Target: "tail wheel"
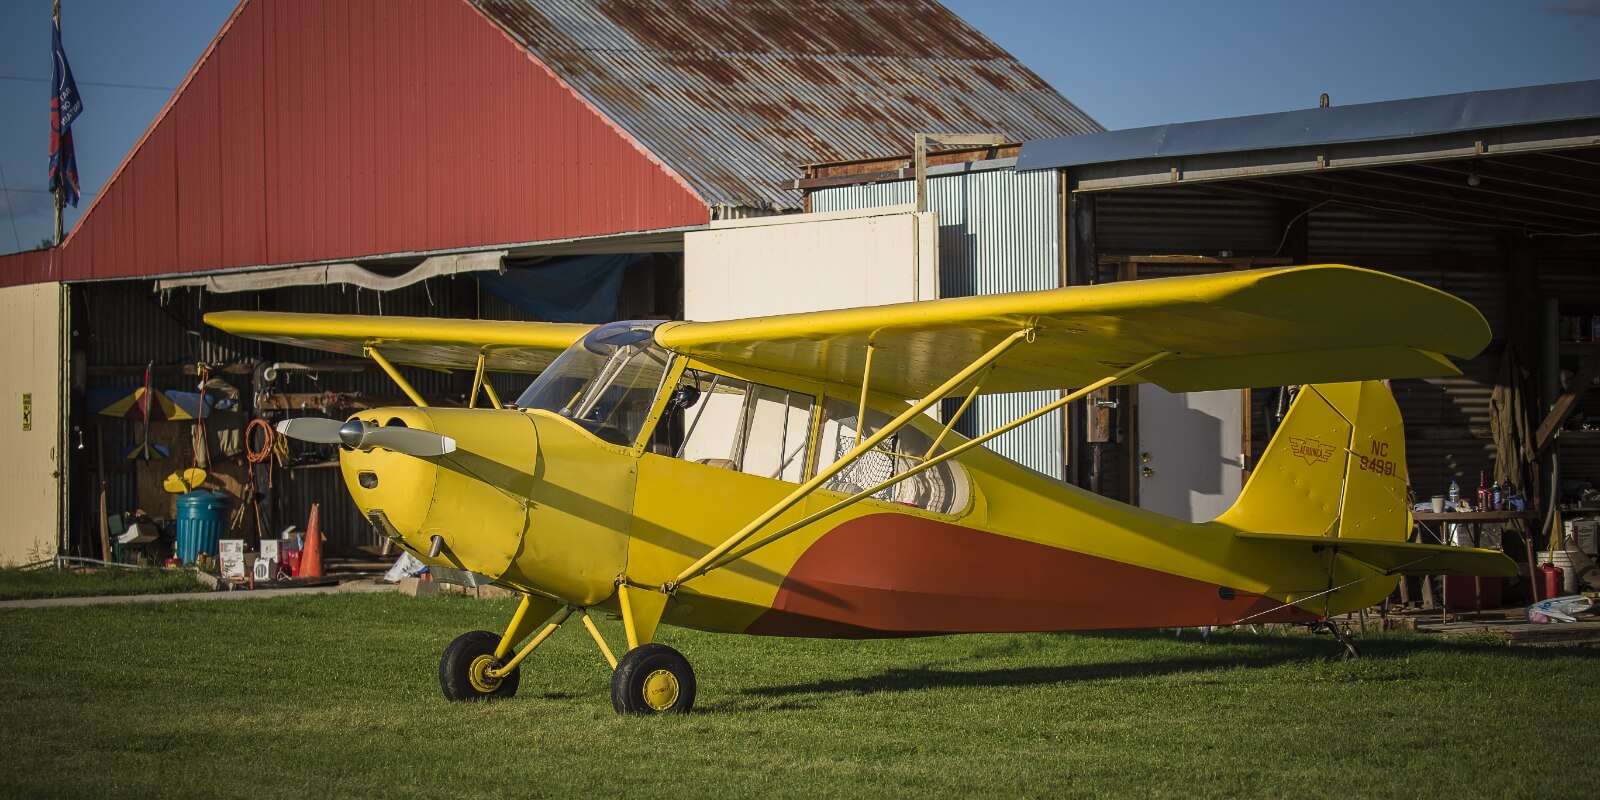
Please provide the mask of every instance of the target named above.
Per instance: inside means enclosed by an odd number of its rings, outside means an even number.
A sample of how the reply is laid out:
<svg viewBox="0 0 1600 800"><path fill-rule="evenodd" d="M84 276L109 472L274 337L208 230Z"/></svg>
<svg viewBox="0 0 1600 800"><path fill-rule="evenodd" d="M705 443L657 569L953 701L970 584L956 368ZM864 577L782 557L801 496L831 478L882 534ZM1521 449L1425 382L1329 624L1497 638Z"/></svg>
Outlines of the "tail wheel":
<svg viewBox="0 0 1600 800"><path fill-rule="evenodd" d="M611 691L614 708L618 713L635 714L687 713L692 709L696 692L695 676L688 660L673 648L653 642L631 650L620 659L612 677Z"/></svg>
<svg viewBox="0 0 1600 800"><path fill-rule="evenodd" d="M440 687L445 698L452 701L493 700L509 698L515 695L520 681L520 666L503 677L496 678L489 675L488 670L500 667L500 661L493 656L501 640L500 635L485 631L471 631L458 636L445 650L440 662L439 673Z"/></svg>

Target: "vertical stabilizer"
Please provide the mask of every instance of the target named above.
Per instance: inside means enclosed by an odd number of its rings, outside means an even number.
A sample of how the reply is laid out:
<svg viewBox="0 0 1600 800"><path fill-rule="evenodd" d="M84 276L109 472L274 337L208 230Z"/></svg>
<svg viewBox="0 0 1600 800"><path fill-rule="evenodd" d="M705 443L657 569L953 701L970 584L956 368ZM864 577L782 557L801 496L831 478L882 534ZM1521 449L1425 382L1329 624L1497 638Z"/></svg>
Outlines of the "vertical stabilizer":
<svg viewBox="0 0 1600 800"><path fill-rule="evenodd" d="M1407 475L1404 451L1404 434L1398 407L1388 388L1376 380L1350 383L1304 385L1233 507L1216 520L1220 523L1251 532L1401 541L1408 537L1412 519L1406 500Z"/></svg>

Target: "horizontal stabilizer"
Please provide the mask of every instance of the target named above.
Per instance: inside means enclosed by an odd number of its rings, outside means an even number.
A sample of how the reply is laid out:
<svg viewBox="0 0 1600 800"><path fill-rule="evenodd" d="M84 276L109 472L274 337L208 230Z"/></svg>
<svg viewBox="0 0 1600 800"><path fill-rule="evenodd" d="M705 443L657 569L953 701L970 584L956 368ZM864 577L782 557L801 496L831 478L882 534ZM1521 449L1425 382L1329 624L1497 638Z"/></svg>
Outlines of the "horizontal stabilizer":
<svg viewBox="0 0 1600 800"><path fill-rule="evenodd" d="M1330 549L1345 557L1390 575L1443 575L1509 577L1519 574L1516 563L1499 551L1456 546L1375 540L1241 532L1235 538L1293 550L1297 555L1309 549L1315 552Z"/></svg>

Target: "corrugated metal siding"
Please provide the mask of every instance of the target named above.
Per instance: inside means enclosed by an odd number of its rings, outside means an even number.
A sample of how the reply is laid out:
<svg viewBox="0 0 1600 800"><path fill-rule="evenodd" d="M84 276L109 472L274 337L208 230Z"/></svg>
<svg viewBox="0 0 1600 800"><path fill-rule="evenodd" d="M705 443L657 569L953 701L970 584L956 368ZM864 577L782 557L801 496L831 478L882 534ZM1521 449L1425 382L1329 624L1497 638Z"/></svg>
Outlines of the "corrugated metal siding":
<svg viewBox="0 0 1600 800"><path fill-rule="evenodd" d="M917 131L999 133L1016 142L1104 130L1032 72L948 10L932 0L866 0L844 4L820 0L700 0L696 2L552 0L472 0L487 15L616 122L684 176L710 204L798 209L799 193L779 188L779 181L800 177L800 165L905 153Z"/></svg>
<svg viewBox="0 0 1600 800"><path fill-rule="evenodd" d="M1593 314L1600 313L1600 258L1595 258L1593 272L1542 270L1539 276L1538 290L1541 296L1559 298L1564 313L1579 312Z"/></svg>
<svg viewBox="0 0 1600 800"><path fill-rule="evenodd" d="M1238 256L1274 256L1282 240L1281 206L1277 201L1186 189L1096 192L1096 244L1099 254L1167 255L1176 254L1215 256L1226 250Z"/></svg>
<svg viewBox="0 0 1600 800"><path fill-rule="evenodd" d="M1494 255L1500 252L1497 234L1488 231L1446 227L1416 218L1401 216L1375 216L1335 207L1314 209L1308 216L1308 249L1311 260L1359 263L1359 256L1459 255Z"/></svg>
<svg viewBox="0 0 1600 800"><path fill-rule="evenodd" d="M0 286L18 285L48 281L59 280L58 274L57 251L52 249L24 251L0 256Z"/></svg>
<svg viewBox="0 0 1600 800"><path fill-rule="evenodd" d="M709 206L466 3L417 0L346 0L337 4L299 0L253 0L244 4L69 237L57 257L66 280L152 275L572 238L703 224L709 219ZM0 274L0 284L23 282L9 270Z"/></svg>
<svg viewBox="0 0 1600 800"><path fill-rule="evenodd" d="M1008 169L933 177L928 180L929 207L939 218L940 295L950 297L1045 289L1060 287L1059 206L1055 173L1047 171L1019 173ZM1057 410L993 440L987 445L996 452L1054 478L1064 478L1063 415ZM908 181L817 190L810 195L813 211L820 212L891 206L914 201L915 186ZM1031 392L981 397L958 426L959 431L970 436L990 430L1061 396L1055 392Z"/></svg>

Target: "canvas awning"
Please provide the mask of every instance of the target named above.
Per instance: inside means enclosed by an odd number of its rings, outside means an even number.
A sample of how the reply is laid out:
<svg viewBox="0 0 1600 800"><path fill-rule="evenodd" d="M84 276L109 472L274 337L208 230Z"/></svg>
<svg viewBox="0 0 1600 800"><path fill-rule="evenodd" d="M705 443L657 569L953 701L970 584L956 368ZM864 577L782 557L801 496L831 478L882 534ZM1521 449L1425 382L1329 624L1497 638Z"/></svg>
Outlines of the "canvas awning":
<svg viewBox="0 0 1600 800"><path fill-rule="evenodd" d="M290 286L319 286L337 284L350 284L373 290L390 290L402 288L436 276L485 271L500 271L507 252L502 250L434 256L425 259L416 266L399 275L386 275L354 263L335 263L157 280L156 291L199 286L208 291L221 293L268 290Z"/></svg>

